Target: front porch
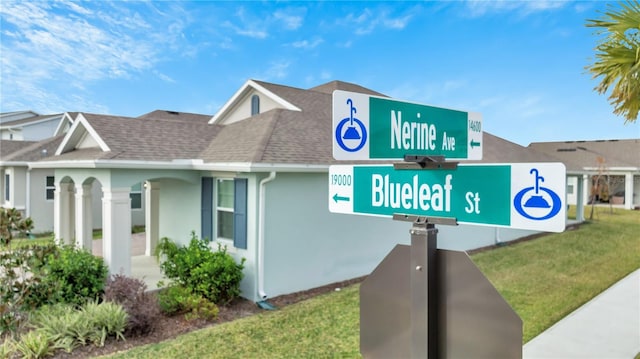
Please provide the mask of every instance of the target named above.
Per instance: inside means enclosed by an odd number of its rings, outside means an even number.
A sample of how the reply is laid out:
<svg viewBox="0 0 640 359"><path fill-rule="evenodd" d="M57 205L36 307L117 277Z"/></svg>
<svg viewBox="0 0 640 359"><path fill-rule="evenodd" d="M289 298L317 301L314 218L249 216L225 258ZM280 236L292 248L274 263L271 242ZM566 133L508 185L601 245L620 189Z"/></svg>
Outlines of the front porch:
<svg viewBox="0 0 640 359"><path fill-rule="evenodd" d="M147 286L147 290L154 290L160 288L157 283L162 280L167 281L160 271L159 264L155 256L151 255L149 256L145 255L146 245L146 233L136 233L131 235L131 274L128 276L143 280ZM95 239L92 243L92 253L96 256L102 256L102 239Z"/></svg>

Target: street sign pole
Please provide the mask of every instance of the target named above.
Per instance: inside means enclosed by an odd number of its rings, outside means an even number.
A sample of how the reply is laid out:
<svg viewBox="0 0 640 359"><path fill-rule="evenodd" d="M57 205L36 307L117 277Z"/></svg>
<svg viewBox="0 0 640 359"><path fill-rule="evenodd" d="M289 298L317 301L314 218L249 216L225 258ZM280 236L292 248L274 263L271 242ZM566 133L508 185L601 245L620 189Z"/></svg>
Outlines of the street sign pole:
<svg viewBox="0 0 640 359"><path fill-rule="evenodd" d="M455 218L411 216L396 213L393 220L412 221L413 225L410 231L411 239L410 269L411 295L411 358L419 358L434 359L439 358L438 347L438 284L437 265L436 261L437 253L437 235L438 231L435 226L435 222L443 224L457 225ZM457 162L445 162L444 157L405 156L405 162L393 164L396 170L408 170L419 168L424 170L453 169L457 168Z"/></svg>
<svg viewBox="0 0 640 359"><path fill-rule="evenodd" d="M454 358L459 356L478 355L482 357L521 357L521 350L516 349L521 345L522 323L509 306L495 299L495 294L483 287L494 289L488 281L482 284L474 283L480 292L453 290L450 267L469 266L470 260L465 256L461 257L437 249L437 229L434 224L458 225L456 218L393 214L393 220L409 221L413 223L410 233L411 244L408 255L409 267L399 271L395 268L406 266L406 262L398 252L397 246L361 286L361 354L368 358L385 358L391 355L420 359ZM456 170L457 162L445 162L442 157L405 156L405 162L394 164L395 170ZM407 297L409 303L406 307L409 333L406 337L398 334L397 330L404 328L403 315L399 312L394 320L377 319L383 326L372 318L372 311L376 311L376 316L380 317L379 308L391 298L392 307L386 310L402 311L402 299ZM458 310L451 311L462 303L474 303L490 303L487 308L491 315L481 312L484 304L473 307L478 311L469 317L464 314L463 321L472 328L471 337L466 333L460 334ZM505 328L515 328L511 332L520 334L501 343L494 331L488 328L484 330L488 335L483 336L477 329L493 323L493 314ZM467 275L473 279L473 271L466 270L455 274L458 279ZM403 282L405 270L409 271L408 286L398 285ZM394 282L396 289L402 288L393 294L385 287ZM485 343L484 337L491 339ZM466 283L460 287L468 288ZM407 346L403 348L404 339Z"/></svg>
<svg viewBox="0 0 640 359"><path fill-rule="evenodd" d="M437 287L436 265L437 235L438 231L433 223L428 223L426 219L420 218L415 221L410 231L411 237L411 289L411 358L438 359L437 342L437 305L436 301Z"/></svg>

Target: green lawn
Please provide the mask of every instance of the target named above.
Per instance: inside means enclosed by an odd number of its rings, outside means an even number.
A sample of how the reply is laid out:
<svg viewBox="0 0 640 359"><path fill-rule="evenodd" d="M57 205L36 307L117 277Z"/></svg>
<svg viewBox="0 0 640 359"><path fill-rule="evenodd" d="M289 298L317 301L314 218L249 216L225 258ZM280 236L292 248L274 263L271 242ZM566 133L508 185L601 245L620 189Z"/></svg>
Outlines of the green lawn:
<svg viewBox="0 0 640 359"><path fill-rule="evenodd" d="M616 210L613 214L608 214L609 209L599 208L593 222L583 225L580 229L546 236L539 239L476 254L472 258L522 318L524 323L524 343L572 311L629 273L640 267L640 212ZM272 312L268 312L196 331L165 342L139 347L126 352L113 355L114 358L176 358L180 357L205 358L359 358L359 312L358 285L340 291L321 296Z"/></svg>
<svg viewBox="0 0 640 359"><path fill-rule="evenodd" d="M10 246L0 244L0 251L3 251L11 249L15 249L27 246L34 245L40 245L44 244L53 243L53 236L50 234L42 234L44 235L39 235L32 239L28 238L14 238L11 242Z"/></svg>

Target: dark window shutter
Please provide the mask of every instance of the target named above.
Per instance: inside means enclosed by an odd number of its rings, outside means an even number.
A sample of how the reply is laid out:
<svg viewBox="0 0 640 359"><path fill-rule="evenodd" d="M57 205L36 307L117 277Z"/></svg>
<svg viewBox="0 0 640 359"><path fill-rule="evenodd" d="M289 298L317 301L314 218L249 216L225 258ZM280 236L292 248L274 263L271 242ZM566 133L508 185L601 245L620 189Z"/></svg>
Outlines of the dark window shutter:
<svg viewBox="0 0 640 359"><path fill-rule="evenodd" d="M234 245L236 248L247 249L247 183L248 183L247 179L239 178L234 179Z"/></svg>
<svg viewBox="0 0 640 359"><path fill-rule="evenodd" d="M213 240L213 177L202 177L201 200L201 238L206 238L209 240Z"/></svg>

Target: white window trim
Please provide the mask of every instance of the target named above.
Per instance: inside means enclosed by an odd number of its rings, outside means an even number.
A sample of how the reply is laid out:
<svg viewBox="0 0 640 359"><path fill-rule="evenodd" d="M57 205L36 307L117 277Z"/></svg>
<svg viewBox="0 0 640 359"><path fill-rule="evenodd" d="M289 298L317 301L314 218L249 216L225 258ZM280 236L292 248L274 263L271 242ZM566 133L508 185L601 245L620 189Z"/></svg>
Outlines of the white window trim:
<svg viewBox="0 0 640 359"><path fill-rule="evenodd" d="M218 206L218 201L219 181L229 181L233 184L235 179L225 177L223 178L216 178L215 187L214 201L215 207L214 214L214 233L216 240L222 242L223 245L229 248L234 248L234 242L233 238L220 237L218 234L219 225L218 214L219 211L231 213L233 214L235 210L233 207L222 207Z"/></svg>

